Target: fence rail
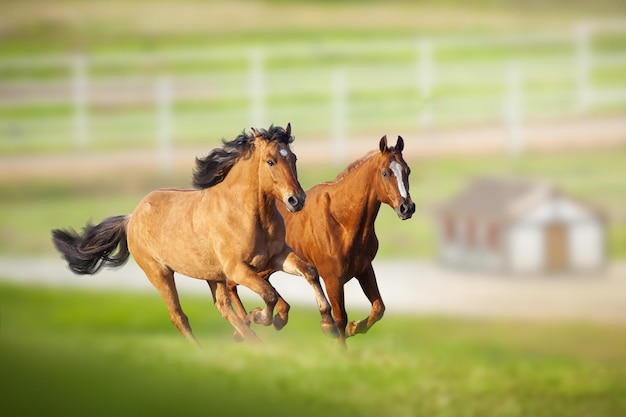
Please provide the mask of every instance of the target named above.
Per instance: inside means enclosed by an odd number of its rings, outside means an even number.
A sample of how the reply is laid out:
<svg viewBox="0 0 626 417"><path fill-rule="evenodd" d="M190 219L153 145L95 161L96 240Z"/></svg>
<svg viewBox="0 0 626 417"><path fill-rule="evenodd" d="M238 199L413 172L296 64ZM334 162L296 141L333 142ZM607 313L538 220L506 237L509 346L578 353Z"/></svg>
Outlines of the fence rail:
<svg viewBox="0 0 626 417"><path fill-rule="evenodd" d="M336 155L341 155L349 137L371 128L417 131L437 126L481 122L505 123L509 148L513 154L523 150L523 121L535 117L589 113L609 107L614 111L626 112L626 31L625 20L581 23L569 32L458 38L404 39L390 41L323 44L285 44L270 48L192 50L146 53L0 58L0 152L18 152L22 149L95 148L129 145L161 147L165 166L167 149L175 145L195 143L207 136L213 140L234 135L233 128L291 121L301 134L332 138ZM598 39L608 33L621 39L604 49Z"/></svg>

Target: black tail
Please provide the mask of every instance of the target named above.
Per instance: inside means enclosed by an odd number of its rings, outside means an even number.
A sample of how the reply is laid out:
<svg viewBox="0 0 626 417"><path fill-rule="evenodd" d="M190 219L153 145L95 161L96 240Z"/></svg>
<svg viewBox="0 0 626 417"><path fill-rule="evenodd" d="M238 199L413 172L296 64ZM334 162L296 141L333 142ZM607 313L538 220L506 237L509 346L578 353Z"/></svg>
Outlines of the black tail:
<svg viewBox="0 0 626 417"><path fill-rule="evenodd" d="M72 271L78 274L93 274L97 272L104 266L116 267L121 266L127 261L130 254L127 243L126 226L126 216L109 217L95 226L89 223L83 230L82 236L73 229L62 230L58 229L52 230L53 242L57 250L63 255Z"/></svg>

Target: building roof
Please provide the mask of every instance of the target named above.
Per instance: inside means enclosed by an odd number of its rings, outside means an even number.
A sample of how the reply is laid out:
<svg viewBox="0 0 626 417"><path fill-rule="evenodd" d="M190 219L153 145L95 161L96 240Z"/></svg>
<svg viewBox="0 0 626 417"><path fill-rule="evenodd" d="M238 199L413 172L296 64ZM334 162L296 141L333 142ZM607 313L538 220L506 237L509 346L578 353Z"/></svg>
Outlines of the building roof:
<svg viewBox="0 0 626 417"><path fill-rule="evenodd" d="M485 219L510 219L515 218L527 212L540 203L561 194L556 188L544 183L536 183L520 179L496 177L482 177L473 181L462 191L456 196L439 206L438 210L439 214L457 214Z"/></svg>

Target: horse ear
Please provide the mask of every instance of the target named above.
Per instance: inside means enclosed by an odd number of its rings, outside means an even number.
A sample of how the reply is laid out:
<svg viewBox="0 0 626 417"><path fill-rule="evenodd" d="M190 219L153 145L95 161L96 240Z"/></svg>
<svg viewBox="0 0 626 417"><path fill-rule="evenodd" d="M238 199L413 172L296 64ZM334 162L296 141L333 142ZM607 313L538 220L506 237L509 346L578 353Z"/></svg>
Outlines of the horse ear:
<svg viewBox="0 0 626 417"><path fill-rule="evenodd" d="M380 139L379 146L380 152L383 153L387 152L388 148L387 141L387 136L385 135Z"/></svg>
<svg viewBox="0 0 626 417"><path fill-rule="evenodd" d="M289 121L285 130L285 134L288 136L291 136L291 126Z"/></svg>
<svg viewBox="0 0 626 417"><path fill-rule="evenodd" d="M253 127L251 127L251 130L255 139L260 137L260 135L258 131Z"/></svg>
<svg viewBox="0 0 626 417"><path fill-rule="evenodd" d="M398 152L402 152L404 148L404 141L402 137L400 136L398 136L397 142L395 146L395 148Z"/></svg>

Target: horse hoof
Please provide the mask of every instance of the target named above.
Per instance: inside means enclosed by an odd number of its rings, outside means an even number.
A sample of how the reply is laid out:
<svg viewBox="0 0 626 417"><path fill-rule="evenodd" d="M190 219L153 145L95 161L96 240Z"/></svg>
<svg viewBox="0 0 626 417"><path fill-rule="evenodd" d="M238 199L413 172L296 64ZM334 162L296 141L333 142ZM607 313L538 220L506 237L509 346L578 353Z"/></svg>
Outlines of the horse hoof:
<svg viewBox="0 0 626 417"><path fill-rule="evenodd" d="M275 315L273 321L273 325L275 329L275 330L279 331L283 329L284 328L288 321L287 319L282 319L279 315Z"/></svg>
<svg viewBox="0 0 626 417"><path fill-rule="evenodd" d="M330 323L322 321L320 325L324 334L333 338L335 338L339 337L339 332L337 327L334 323Z"/></svg>
<svg viewBox="0 0 626 417"><path fill-rule="evenodd" d="M244 341L244 337L238 331L234 331L233 336L233 340L234 338L235 342L240 343Z"/></svg>
<svg viewBox="0 0 626 417"><path fill-rule="evenodd" d="M251 311L248 315L249 320L256 324L267 326L271 325L273 321L271 317L267 318L264 311L260 308L258 307Z"/></svg>

